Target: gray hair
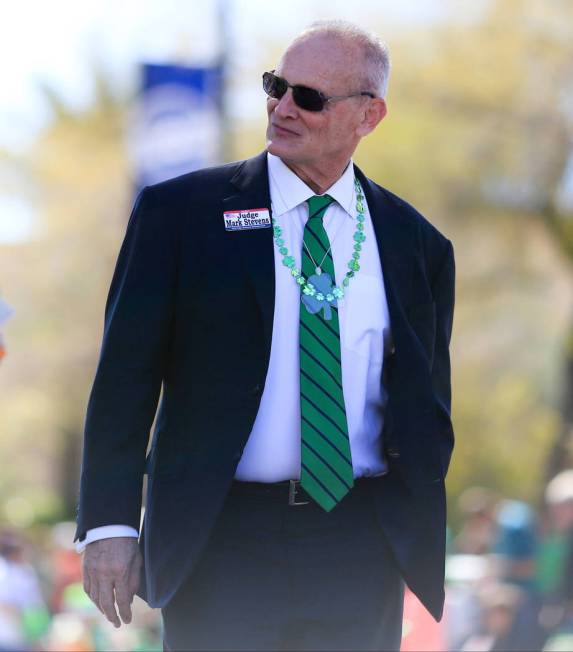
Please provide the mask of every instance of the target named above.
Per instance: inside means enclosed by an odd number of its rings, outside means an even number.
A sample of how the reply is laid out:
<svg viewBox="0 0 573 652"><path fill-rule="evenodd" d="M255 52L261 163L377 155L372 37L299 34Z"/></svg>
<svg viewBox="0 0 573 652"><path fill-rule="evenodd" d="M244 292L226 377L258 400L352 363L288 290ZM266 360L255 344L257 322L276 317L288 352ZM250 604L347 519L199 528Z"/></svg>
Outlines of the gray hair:
<svg viewBox="0 0 573 652"><path fill-rule="evenodd" d="M364 59L364 76L361 82L365 86L359 90L374 92L377 96L384 98L387 92L391 66L388 47L382 40L372 33L365 30L350 22L342 20L326 20L314 22L294 40L293 45L316 35L330 36L358 46L362 51Z"/></svg>

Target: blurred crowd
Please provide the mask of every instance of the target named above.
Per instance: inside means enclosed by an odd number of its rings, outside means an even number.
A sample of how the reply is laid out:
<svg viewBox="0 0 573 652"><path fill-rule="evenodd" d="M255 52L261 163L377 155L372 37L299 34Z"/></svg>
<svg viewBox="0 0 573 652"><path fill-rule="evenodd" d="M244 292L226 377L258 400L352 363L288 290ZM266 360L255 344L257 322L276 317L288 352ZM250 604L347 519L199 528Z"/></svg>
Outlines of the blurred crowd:
<svg viewBox="0 0 573 652"><path fill-rule="evenodd" d="M544 504L536 510L523 502L502 498L486 488L470 487L460 496L457 507L462 523L456 534L450 537L446 573L446 601L444 619L438 626L421 612L416 600L410 595L406 595L403 651L443 650L464 652L573 651L573 470L566 470L557 475L546 487Z"/></svg>
<svg viewBox="0 0 573 652"><path fill-rule="evenodd" d="M32 532L25 539L22 533L12 529L0 529L0 652L15 651L51 651L74 652L126 650L135 651L162 651L161 621L158 611L151 610L137 597L133 605L134 612L133 625L116 629L107 621L84 593L81 578L81 557L76 552L72 544L75 527L73 523L61 523L51 528Z"/></svg>
<svg viewBox="0 0 573 652"><path fill-rule="evenodd" d="M444 619L436 624L412 594L406 593L402 652L444 651L477 652L494 651L513 652L537 650L547 652L573 650L573 470L567 470L554 477L545 489L545 505L536 510L522 502L501 497L486 488L474 487L467 489L458 500L460 527L450 538L446 572L446 601ZM108 623L83 592L81 580L81 559L71 544L74 528L73 523L61 523L47 530L24 534L14 529L0 529L0 652L11 650L51 651L126 650L162 650L161 621L158 612L151 610L137 598L134 604L134 619L132 626L116 629Z"/></svg>

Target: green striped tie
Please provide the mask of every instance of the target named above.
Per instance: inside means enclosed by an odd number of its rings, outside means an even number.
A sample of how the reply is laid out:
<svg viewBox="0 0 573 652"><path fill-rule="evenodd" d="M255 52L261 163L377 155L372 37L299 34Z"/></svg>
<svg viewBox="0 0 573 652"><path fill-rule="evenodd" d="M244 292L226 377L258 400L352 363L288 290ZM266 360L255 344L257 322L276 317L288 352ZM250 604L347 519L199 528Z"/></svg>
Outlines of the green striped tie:
<svg viewBox="0 0 573 652"><path fill-rule="evenodd" d="M331 319L326 321L322 310L313 314L301 302L300 313L300 379L301 401L301 487L326 511L331 511L353 486L353 473L342 382L339 321L337 309L333 307ZM312 276L318 266L335 281L334 265L330 249L330 243L322 222L323 217L328 207L334 200L328 195L310 197L308 201L309 217L304 229L302 259L302 272L305 278Z"/></svg>

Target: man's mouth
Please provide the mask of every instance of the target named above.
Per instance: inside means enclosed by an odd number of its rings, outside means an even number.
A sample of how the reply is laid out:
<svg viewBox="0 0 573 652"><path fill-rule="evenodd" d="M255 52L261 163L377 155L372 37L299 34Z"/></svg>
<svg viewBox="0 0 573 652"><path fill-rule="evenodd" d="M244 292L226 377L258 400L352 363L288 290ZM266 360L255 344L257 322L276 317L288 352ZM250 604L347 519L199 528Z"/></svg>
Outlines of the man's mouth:
<svg viewBox="0 0 573 652"><path fill-rule="evenodd" d="M298 136L299 134L287 128L281 126L275 123L272 123L272 127L276 130L279 135L283 135Z"/></svg>

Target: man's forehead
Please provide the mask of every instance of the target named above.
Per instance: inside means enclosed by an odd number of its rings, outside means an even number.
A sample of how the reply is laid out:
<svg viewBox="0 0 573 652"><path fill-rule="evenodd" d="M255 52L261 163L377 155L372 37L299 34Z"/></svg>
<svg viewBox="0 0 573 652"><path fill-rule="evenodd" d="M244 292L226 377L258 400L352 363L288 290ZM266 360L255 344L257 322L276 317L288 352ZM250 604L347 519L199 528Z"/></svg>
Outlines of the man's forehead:
<svg viewBox="0 0 573 652"><path fill-rule="evenodd" d="M346 87L349 80L355 79L360 69L360 51L351 44L344 43L339 39L324 37L311 37L300 42L296 42L286 50L277 67L277 74L283 75L291 84L299 84L328 89L339 86Z"/></svg>

